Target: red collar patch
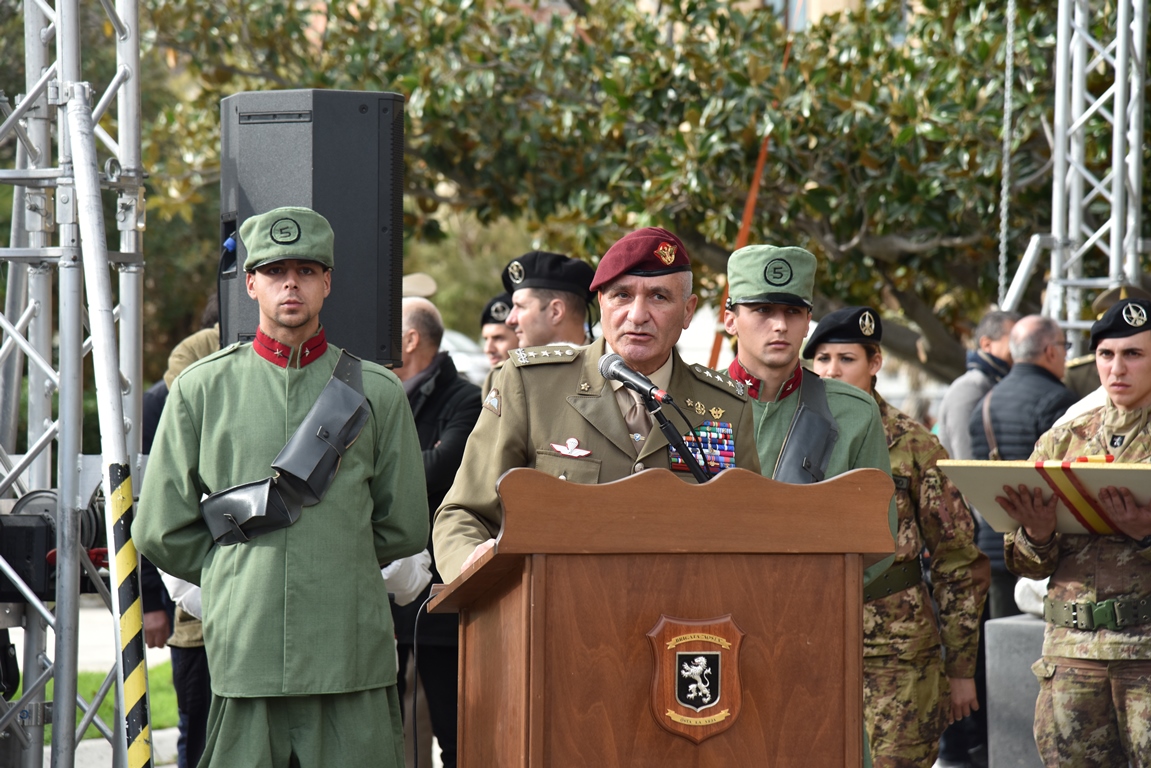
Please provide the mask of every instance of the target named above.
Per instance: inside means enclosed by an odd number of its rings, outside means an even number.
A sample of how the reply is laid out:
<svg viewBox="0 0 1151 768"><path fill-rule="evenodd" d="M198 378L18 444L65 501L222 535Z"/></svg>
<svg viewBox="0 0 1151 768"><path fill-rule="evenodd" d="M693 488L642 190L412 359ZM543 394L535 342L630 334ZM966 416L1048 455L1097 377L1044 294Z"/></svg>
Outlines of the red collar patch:
<svg viewBox="0 0 1151 768"><path fill-rule="evenodd" d="M260 357L282 368L286 368L294 362L299 367L305 366L320 358L326 352L328 345L324 329L321 327L318 333L303 343L299 349L298 361L293 360L294 351L292 347L283 344L264 333L261 328L257 328L256 336L253 342L253 348Z"/></svg>
<svg viewBox="0 0 1151 768"><path fill-rule="evenodd" d="M753 400L758 400L762 382L745 369L736 357L729 366L727 375L734 380L743 382L747 386L749 397ZM792 375L783 385L778 396L778 400L784 399L798 389L803 377L803 367L797 364L796 370Z"/></svg>

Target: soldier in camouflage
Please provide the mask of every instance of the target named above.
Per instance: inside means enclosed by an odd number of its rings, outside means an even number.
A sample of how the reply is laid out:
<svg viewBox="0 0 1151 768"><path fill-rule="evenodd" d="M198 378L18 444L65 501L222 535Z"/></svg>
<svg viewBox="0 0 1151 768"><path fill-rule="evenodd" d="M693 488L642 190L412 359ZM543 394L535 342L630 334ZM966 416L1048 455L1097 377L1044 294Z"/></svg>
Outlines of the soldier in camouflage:
<svg viewBox="0 0 1151 768"><path fill-rule="evenodd" d="M875 375L882 366L882 324L877 312L869 307L846 307L823 318L803 351L820 377L838 379L870 393L878 404L888 446L899 518L894 565L865 590L864 627L864 716L874 765L888 768L930 766L937 758L939 738L946 726L978 709L974 680L981 615L990 579L989 559L974 545L974 518L958 490L935 465L948 454L925 427L889 404L874 389ZM923 581L920 556L930 552L931 592ZM932 593L939 608L938 621L932 606Z"/></svg>
<svg viewBox="0 0 1151 768"><path fill-rule="evenodd" d="M1056 495L1044 501L1042 488L1006 487L998 503L1022 525L1004 538L1006 566L1019 575L1037 579L1050 577L1044 608L1046 627L1042 658L1032 666L1040 682L1034 729L1040 754L1047 766L1151 766L1151 505L1141 506L1127 488L1102 488L1097 496L1101 507L1121 533L1113 535L1056 533ZM1042 435L1030 459L1041 460L1110 455L1123 464L1151 461L1151 355L1151 302L1128 298L1114 305L1091 329L1091 343L1108 403Z"/></svg>

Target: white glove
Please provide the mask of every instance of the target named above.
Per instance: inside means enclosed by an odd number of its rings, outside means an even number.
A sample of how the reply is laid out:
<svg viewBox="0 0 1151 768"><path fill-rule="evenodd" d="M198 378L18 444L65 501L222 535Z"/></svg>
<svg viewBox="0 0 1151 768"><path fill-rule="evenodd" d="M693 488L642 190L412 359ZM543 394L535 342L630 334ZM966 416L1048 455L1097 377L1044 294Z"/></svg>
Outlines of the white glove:
<svg viewBox="0 0 1151 768"><path fill-rule="evenodd" d="M431 556L426 549L418 554L394 561L381 570L387 590L393 594L397 605L404 606L415 600L431 580Z"/></svg>
<svg viewBox="0 0 1151 768"><path fill-rule="evenodd" d="M201 596L201 591L200 587L161 571L161 578L173 602L179 607L197 619L202 619Z"/></svg>
<svg viewBox="0 0 1151 768"><path fill-rule="evenodd" d="M1014 596L1017 606L1025 613L1043 618L1043 599L1047 593L1048 579L1036 580L1025 578L1019 578L1015 586Z"/></svg>

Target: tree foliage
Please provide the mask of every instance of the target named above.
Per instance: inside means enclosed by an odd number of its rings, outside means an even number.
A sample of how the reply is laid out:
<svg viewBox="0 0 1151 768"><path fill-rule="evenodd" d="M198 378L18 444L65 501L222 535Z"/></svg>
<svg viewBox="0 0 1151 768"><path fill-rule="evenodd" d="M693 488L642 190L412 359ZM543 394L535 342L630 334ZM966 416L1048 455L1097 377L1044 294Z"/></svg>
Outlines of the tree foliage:
<svg viewBox="0 0 1151 768"><path fill-rule="evenodd" d="M578 12L558 12L506 0L417 0L401 3L305 3L288 0L144 0L142 14L153 61L166 61L173 97L149 119L145 154L154 190L150 203L159 218L195 222L195 211L212 203L218 178L219 100L238 91L283 88L327 88L398 91L407 98L406 203L408 235L433 243L445 237L444 222L467 211L484 223L518 219L537 243L594 259L621 233L646 223L667 226L685 238L712 294L734 241L762 139L770 134L770 149L750 241L804 245L822 257L817 289L825 307L857 302L883 306L892 322L885 341L906 357L924 356L926 370L946 378L962 370L961 337L995 295L1004 98L1005 24L1002 5L968 0L924 0L913 15L895 0L823 19L803 32L791 33L769 9L745 10L719 0L669 0L654 13L606 0L568 4ZM1013 267L1031 235L1050 227L1050 149L1043 124L1053 111L1054 6L1021 0L1016 35L1010 229ZM1107 164L1108 141L1093 147L1092 167ZM197 231L208 244L217 237L213 226ZM1037 282L1028 298L1034 310L1041 287Z"/></svg>

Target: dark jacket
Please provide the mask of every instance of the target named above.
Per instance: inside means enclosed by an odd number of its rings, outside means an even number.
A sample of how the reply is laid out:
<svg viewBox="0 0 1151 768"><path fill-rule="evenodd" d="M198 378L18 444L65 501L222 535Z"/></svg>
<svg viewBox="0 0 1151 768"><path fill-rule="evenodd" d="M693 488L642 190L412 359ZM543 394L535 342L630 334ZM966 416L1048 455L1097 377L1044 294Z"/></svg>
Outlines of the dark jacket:
<svg viewBox="0 0 1151 768"><path fill-rule="evenodd" d="M441 352L417 379L408 394L423 455L429 509L432 514L438 508L451 485L462 460L465 445L478 418L482 405L480 388L460 376L450 356ZM419 636L420 644L446 645L457 643L458 620L456 615L425 614L420 617ZM427 590L407 606L392 608L397 638L401 643L411 644L416 613L429 594ZM435 570L433 552L433 584L443 581Z"/></svg>
<svg viewBox="0 0 1151 768"><path fill-rule="evenodd" d="M1045 368L1031 363L1018 362L1014 365L1006 377L990 391L990 418L1002 460L1027 460L1032 453L1036 442L1079 397ZM969 428L975 460L988 460L990 449L982 420L983 404L982 399L971 414Z"/></svg>
<svg viewBox="0 0 1151 768"><path fill-rule="evenodd" d="M1045 368L1031 363L1017 362L1006 376L989 393L991 422L1002 460L1026 460L1031 456L1036 442L1079 397ZM983 399L970 415L969 429L974 460L988 460L990 448L983 424ZM994 569L1004 569L1002 535L981 524L977 540L980 547L990 558Z"/></svg>

